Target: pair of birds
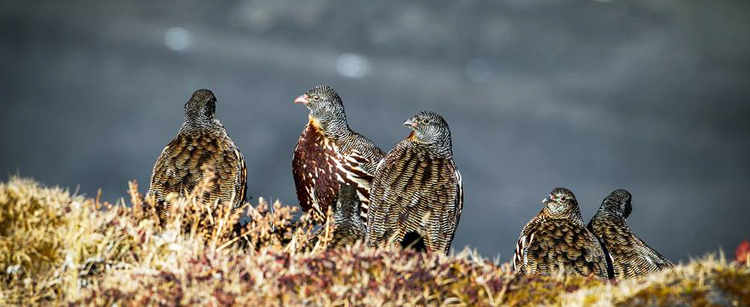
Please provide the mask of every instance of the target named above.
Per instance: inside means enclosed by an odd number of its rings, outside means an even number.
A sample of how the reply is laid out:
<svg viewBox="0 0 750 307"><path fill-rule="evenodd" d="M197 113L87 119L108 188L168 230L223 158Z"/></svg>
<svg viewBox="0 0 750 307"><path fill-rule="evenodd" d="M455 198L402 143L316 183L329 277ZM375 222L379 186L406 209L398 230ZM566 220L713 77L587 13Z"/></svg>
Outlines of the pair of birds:
<svg viewBox="0 0 750 307"><path fill-rule="evenodd" d="M438 113L423 110L403 123L413 131L386 154L371 141L349 127L342 100L331 86L316 86L297 98L294 102L305 105L309 110L308 122L299 138L293 157L293 172L298 200L301 207L319 221L324 221L330 207L333 212L334 234L330 247L338 247L362 240L370 247L382 245L408 245L418 241L429 251L448 253L458 224L463 205L463 192L461 175L453 160L451 136L448 124Z"/></svg>
<svg viewBox="0 0 750 307"><path fill-rule="evenodd" d="M638 277L674 266L671 262L649 246L631 231L626 221L632 211L631 194L623 189L615 190L605 198L595 216L585 225L575 196L570 190L563 188L556 188L542 201L546 206L525 225L518 240L513 259L514 270L523 274L536 274L549 275L561 271L565 274L593 275L600 278L631 278Z"/></svg>
<svg viewBox="0 0 750 307"><path fill-rule="evenodd" d="M318 221L324 221L329 207L334 211L334 247L365 239L369 247L402 241L414 234L423 239L427 249L447 253L457 227L463 203L461 176L452 158L451 134L446 121L435 112L422 111L405 122L412 131L407 138L386 154L365 137L355 132L349 127L341 98L331 86L316 86L293 101L309 108L309 120L298 140L292 163L297 195L301 207ZM247 173L243 156L215 116L216 98L210 90L203 89L195 91L185 106L185 119L176 138L167 145L154 165L147 197L155 201L160 221L165 221L170 206L166 196L172 193L184 196L195 188L208 170L214 173L212 189L203 194L203 199L210 204L222 204L236 209L245 202L247 187Z"/></svg>

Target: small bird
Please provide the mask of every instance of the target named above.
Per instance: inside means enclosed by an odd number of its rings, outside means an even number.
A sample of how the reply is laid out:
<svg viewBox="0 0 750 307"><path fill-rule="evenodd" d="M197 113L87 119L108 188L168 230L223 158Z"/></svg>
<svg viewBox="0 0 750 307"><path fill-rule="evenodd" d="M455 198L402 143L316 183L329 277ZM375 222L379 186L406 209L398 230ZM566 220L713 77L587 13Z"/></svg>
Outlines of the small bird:
<svg viewBox="0 0 750 307"><path fill-rule="evenodd" d="M344 247L342 246L352 245L358 241L364 241L366 232L366 226L360 215L360 200L355 188L349 185L342 185L338 194L333 219L334 226L333 237L328 246L329 248Z"/></svg>
<svg viewBox="0 0 750 307"><path fill-rule="evenodd" d="M650 247L633 233L627 225L626 220L632 211L631 195L627 190L619 189L609 194L602 203L598 211L588 224L588 228L599 240L603 246L608 261L611 265L610 277L619 278L633 278L638 277L667 268L674 267L670 261Z"/></svg>
<svg viewBox="0 0 750 307"><path fill-rule="evenodd" d="M210 170L215 174L213 185L210 191L204 194L203 200L208 204L213 204L217 201L223 205L229 206L233 209L240 207L245 200L247 187L246 183L247 173L245 162L242 154L230 138L221 122L215 117L216 99L213 93L206 89L201 89L194 92L189 100L185 105L185 118L177 136L165 147L154 165L147 196L155 201L161 222L163 223L170 206L166 201L166 196L170 193L176 193L182 197L191 192L204 176L204 170Z"/></svg>
<svg viewBox="0 0 750 307"><path fill-rule="evenodd" d="M303 210L310 213L314 219L320 222L325 221L328 206L335 206L335 201L342 183L352 185L356 190L361 203L361 217L365 222L370 198L369 190L373 175L379 162L385 154L370 140L355 132L349 127L341 98L332 87L319 85L293 100L297 104L304 104L309 110L309 120L300 136L293 155L292 166L298 201Z"/></svg>
<svg viewBox="0 0 750 307"><path fill-rule="evenodd" d="M604 279L608 278L607 266L604 253L601 246L594 235L587 230L583 221L576 198L570 190L563 188L556 188L542 201L546 206L525 225L518 240L513 259L514 270L522 274L532 274L551 275L560 269L565 275L576 274L587 276L592 274L597 277Z"/></svg>
<svg viewBox="0 0 750 307"><path fill-rule="evenodd" d="M370 209L367 226L368 232L366 242L372 247L386 243L412 243L403 240L415 234L419 236L428 251L447 253L453 240L463 206L463 196L462 177L453 160L453 156L450 130L446 121L439 114L429 111L422 111L403 123L412 130L408 137L389 152L378 167L372 184Z"/></svg>

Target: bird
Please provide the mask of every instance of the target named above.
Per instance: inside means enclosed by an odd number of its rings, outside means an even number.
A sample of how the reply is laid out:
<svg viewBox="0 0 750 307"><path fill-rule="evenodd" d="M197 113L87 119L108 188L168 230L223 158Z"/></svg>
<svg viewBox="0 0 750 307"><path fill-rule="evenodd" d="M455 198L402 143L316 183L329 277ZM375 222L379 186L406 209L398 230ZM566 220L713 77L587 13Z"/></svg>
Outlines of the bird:
<svg viewBox="0 0 750 307"><path fill-rule="evenodd" d="M336 205L333 214L333 237L328 244L328 248L333 248L342 247L354 244L365 239L366 229L366 225L360 215L360 200L356 190L352 185L342 185L336 199Z"/></svg>
<svg viewBox="0 0 750 307"><path fill-rule="evenodd" d="M604 252L596 237L587 229L582 219L579 207L574 194L566 188L556 188L542 201L545 207L525 225L518 239L513 259L513 266L515 271L520 274L528 274L551 275L561 271L566 275L573 275L577 274L586 276L593 275L602 279L608 279L607 265Z"/></svg>
<svg viewBox="0 0 750 307"><path fill-rule="evenodd" d="M371 190L371 201L367 224L367 245L372 247L397 243L402 245L412 244L404 239L421 238L427 251L447 254L455 234L463 207L463 185L461 175L453 159L451 132L445 119L437 113L430 111L421 111L403 123L412 130L406 139L397 144L385 157L376 170Z"/></svg>
<svg viewBox="0 0 750 307"><path fill-rule="evenodd" d="M243 155L228 135L225 128L215 115L216 104L217 100L213 92L207 89L199 89L194 92L184 107L186 116L177 135L162 151L153 168L147 197L155 202L160 220L163 224L171 205L165 200L168 194L175 193L182 197L191 192L204 177L207 171L211 171L214 175L211 189L203 194L203 199L206 204L213 204L217 202L232 209L240 207L246 199L247 183L247 171Z"/></svg>
<svg viewBox="0 0 750 307"><path fill-rule="evenodd" d="M637 278L667 268L674 267L672 263L634 234L628 226L626 220L632 212L632 195L626 189L617 189L609 194L603 201L598 211L590 221L587 227L598 239L602 245L610 267L610 276L617 279L628 278Z"/></svg>
<svg viewBox="0 0 750 307"><path fill-rule="evenodd" d="M342 100L332 86L320 85L312 88L294 100L294 104L302 104L309 109L308 121L301 134L295 147L292 162L292 170L299 204L304 211L310 214L315 221L324 222L329 207L334 205L342 183L353 185L361 202L360 211L361 219L365 222L370 198L370 185L378 163L386 154L366 137L352 130L348 124Z"/></svg>

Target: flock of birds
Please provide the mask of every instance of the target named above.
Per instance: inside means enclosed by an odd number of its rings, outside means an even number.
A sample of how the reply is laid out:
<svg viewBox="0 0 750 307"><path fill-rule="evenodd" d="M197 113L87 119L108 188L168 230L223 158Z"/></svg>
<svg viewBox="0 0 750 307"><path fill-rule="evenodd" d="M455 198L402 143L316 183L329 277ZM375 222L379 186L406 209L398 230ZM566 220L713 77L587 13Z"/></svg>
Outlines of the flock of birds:
<svg viewBox="0 0 750 307"><path fill-rule="evenodd" d="M316 86L294 100L294 104L302 104L309 109L309 120L300 136L293 155L292 166L299 206L319 223L325 222L330 207L334 232L329 247L346 246L362 240L367 246L399 246L418 248L431 252L448 253L458 224L463 206L462 177L453 160L450 129L444 118L433 111L422 111L403 122L412 132L386 154L371 141L349 127L341 98L331 86ZM673 266L670 261L651 248L631 231L626 222L632 209L630 192L620 189L608 195L588 225L584 223L574 194L566 188L556 188L543 200L544 208L525 225L519 237L513 258L514 271L524 274L577 274L602 278L628 278L640 276ZM208 170L214 173L212 189L203 195L206 202L239 208L246 201L247 173L243 156L215 115L216 98L210 90L202 89L195 92L185 106L185 118L176 138L167 145L155 163L147 197L156 202L160 220L164 220L169 211L168 193L183 195L192 191Z"/></svg>

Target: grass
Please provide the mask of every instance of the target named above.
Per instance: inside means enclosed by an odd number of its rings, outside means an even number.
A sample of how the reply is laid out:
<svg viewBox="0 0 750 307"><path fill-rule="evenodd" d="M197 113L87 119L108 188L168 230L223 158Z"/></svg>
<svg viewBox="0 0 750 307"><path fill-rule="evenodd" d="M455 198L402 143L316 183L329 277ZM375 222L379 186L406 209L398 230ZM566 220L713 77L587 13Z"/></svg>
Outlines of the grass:
<svg viewBox="0 0 750 307"><path fill-rule="evenodd" d="M0 185L0 306L296 306L539 306L645 306L668 305L701 306L750 306L750 264L726 261L723 257L708 256L638 280L606 281L577 276L517 276L512 273L508 264L488 260L469 250L448 256L366 248L360 245L328 250L325 246L331 230L328 224L319 238L312 238L313 226L304 218L295 220L296 207L267 202L261 198L256 205L247 204L242 212L207 211L199 198L205 183L186 199L177 199L166 225L161 228L150 204L144 202L136 184L131 183L129 206L123 203L114 205L75 195L59 188L48 188L28 179L13 178ZM241 218L252 221L241 226Z"/></svg>

